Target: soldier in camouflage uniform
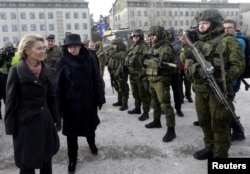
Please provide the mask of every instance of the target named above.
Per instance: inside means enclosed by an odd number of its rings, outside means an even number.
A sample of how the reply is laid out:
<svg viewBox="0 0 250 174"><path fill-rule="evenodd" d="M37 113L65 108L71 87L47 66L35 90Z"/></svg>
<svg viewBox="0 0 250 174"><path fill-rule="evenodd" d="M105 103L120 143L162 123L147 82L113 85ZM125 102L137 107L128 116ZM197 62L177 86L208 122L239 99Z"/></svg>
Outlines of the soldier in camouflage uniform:
<svg viewBox="0 0 250 174"><path fill-rule="evenodd" d="M105 83L103 77L104 77L104 73L105 67L107 60L107 56L104 51L102 41L98 41L96 42L95 43L95 51L98 58L100 73L102 80L103 85L105 88Z"/></svg>
<svg viewBox="0 0 250 174"><path fill-rule="evenodd" d="M167 132L162 140L165 142L169 142L176 138L175 129L175 115L173 109L171 105L170 94L170 89L171 77L175 72L175 68L169 66L163 63L175 63L174 53L172 48L169 43L165 38L165 29L160 26L153 26L149 28L149 33L152 43L152 50L150 55L142 60L142 62L146 67L146 73L148 76L149 83L154 112L153 111L154 120L144 126L147 128L162 128L161 124L160 119L162 111L166 117L166 124L168 128Z"/></svg>
<svg viewBox="0 0 250 174"><path fill-rule="evenodd" d="M61 49L56 45L55 44L55 35L51 34L46 37L47 45L45 56L44 62L49 66L51 70L53 75L54 75L55 71L55 67L58 60L62 55Z"/></svg>
<svg viewBox="0 0 250 174"><path fill-rule="evenodd" d="M125 67L124 65L126 56L126 47L121 39L115 39L111 41L111 46L113 49L112 54L109 58L108 63L108 70L110 74L111 80L111 82L118 94L118 101L115 103L113 103L113 106L122 106L118 109L121 111L127 110L128 108L127 101L128 103L129 91L129 87L127 83L128 77L128 72Z"/></svg>
<svg viewBox="0 0 250 174"><path fill-rule="evenodd" d="M132 39L134 43L130 49L129 48L125 62L125 64L129 70L130 78L130 84L132 92L135 102L134 101L135 108L127 112L130 114L141 114L141 102L143 105L143 114L138 118L141 122L149 118L148 111L149 113L150 107L150 96L148 88L148 80L144 70L139 60L140 57L143 56L148 53L149 49L149 46L145 43L144 39L144 35L142 30L134 30L131 35L131 39Z"/></svg>
<svg viewBox="0 0 250 174"><path fill-rule="evenodd" d="M198 36L199 40L194 44L201 52L207 61L211 62L215 70L214 72L214 76L218 84L227 96L228 102L234 110L232 100L234 96L232 80L238 78L243 71L245 63L244 60L244 55L240 46L235 37L231 35L227 35L223 34L224 30L222 23L222 17L219 11L214 9L203 10L196 18L199 26ZM209 86L207 80L200 77L199 70L199 65L192 59L190 59L187 67L187 75L191 76L193 80L193 88L195 92L195 105L199 122L200 125L203 131L205 148L193 154L194 158L201 160L207 159L211 157L220 158L227 158L229 149L231 144L230 138L230 123L231 113L223 104L219 102ZM225 67L226 77L225 76L226 81L223 85L222 78L221 65L223 68L223 63ZM220 55L221 54L223 58L223 62L221 64ZM221 86L226 86L226 90L225 92Z"/></svg>

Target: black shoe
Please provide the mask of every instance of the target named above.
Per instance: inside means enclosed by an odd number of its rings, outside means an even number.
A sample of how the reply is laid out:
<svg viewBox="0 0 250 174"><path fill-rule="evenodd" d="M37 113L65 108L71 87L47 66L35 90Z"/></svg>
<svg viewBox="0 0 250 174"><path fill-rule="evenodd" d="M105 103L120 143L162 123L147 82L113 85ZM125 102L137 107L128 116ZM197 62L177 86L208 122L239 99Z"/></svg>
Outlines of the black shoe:
<svg viewBox="0 0 250 174"><path fill-rule="evenodd" d="M145 125L146 128L161 128L162 126L160 120L154 119L153 121Z"/></svg>
<svg viewBox="0 0 250 174"><path fill-rule="evenodd" d="M184 115L182 111L180 110L182 109L177 109L179 110L176 110L177 115L181 117L185 116Z"/></svg>
<svg viewBox="0 0 250 174"><path fill-rule="evenodd" d="M193 155L195 159L200 160L204 160L209 158L213 158L214 155L212 150L207 148L205 148L201 150L194 153Z"/></svg>
<svg viewBox="0 0 250 174"><path fill-rule="evenodd" d="M131 109L133 110L128 111L128 114L141 114L141 109L136 107L137 108Z"/></svg>
<svg viewBox="0 0 250 174"><path fill-rule="evenodd" d="M123 104L119 109L120 111L124 111L128 109L128 105L127 104Z"/></svg>
<svg viewBox="0 0 250 174"><path fill-rule="evenodd" d="M138 120L141 121L147 120L149 117L148 112L144 112L139 118L138 116Z"/></svg>
<svg viewBox="0 0 250 174"><path fill-rule="evenodd" d="M89 147L91 151L92 154L94 155L98 155L98 150L95 144L91 145L89 145Z"/></svg>
<svg viewBox="0 0 250 174"><path fill-rule="evenodd" d="M162 140L164 142L170 142L174 139L176 138L175 129L173 128L168 128L168 129L165 135Z"/></svg>
<svg viewBox="0 0 250 174"><path fill-rule="evenodd" d="M117 101L119 102L113 103L113 106L122 106L122 102L121 102Z"/></svg>
<svg viewBox="0 0 250 174"><path fill-rule="evenodd" d="M200 126L199 121L194 121L193 124L195 126Z"/></svg>
<svg viewBox="0 0 250 174"><path fill-rule="evenodd" d="M193 103L193 99L191 97L187 97L187 99L189 103Z"/></svg>
<svg viewBox="0 0 250 174"><path fill-rule="evenodd" d="M241 141L245 139L246 139L244 133L235 133L235 132L231 134L231 141Z"/></svg>
<svg viewBox="0 0 250 174"><path fill-rule="evenodd" d="M0 121L2 119L2 115L0 115Z"/></svg>
<svg viewBox="0 0 250 174"><path fill-rule="evenodd" d="M76 166L76 162L69 162L68 169L69 172L75 172Z"/></svg>

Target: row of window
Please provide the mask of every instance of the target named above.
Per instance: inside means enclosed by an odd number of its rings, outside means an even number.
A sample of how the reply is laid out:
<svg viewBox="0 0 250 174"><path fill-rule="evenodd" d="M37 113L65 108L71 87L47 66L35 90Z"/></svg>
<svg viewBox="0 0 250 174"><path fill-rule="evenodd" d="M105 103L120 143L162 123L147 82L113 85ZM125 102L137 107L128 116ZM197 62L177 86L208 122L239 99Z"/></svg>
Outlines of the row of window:
<svg viewBox="0 0 250 174"><path fill-rule="evenodd" d="M37 14L34 12L27 13L25 12L20 12L19 15L20 15L20 19L36 19L36 15L38 15L38 18L41 19L45 19L45 12L39 12L39 14ZM71 15L74 19L78 19L80 18L80 14L82 19L87 19L87 13L85 12L80 13L78 12L65 12L64 16L65 16L66 19L71 19ZM5 20L11 19L13 20L17 19L17 13L15 12L10 12L10 16L8 17L6 12L0 12L0 19ZM53 19L55 18L54 15L56 15L52 12L48 12L47 14L47 18L49 19Z"/></svg>
<svg viewBox="0 0 250 174"><path fill-rule="evenodd" d="M175 20L174 21L170 20L169 22L168 20L168 24L166 21L161 21L163 22L158 21L156 25L171 26L185 26L183 25L188 26L193 25L193 23L194 21L185 20L187 21L179 20L181 21ZM141 21L131 21L130 24L131 27L149 27L149 23L150 22L146 21L144 23Z"/></svg>
<svg viewBox="0 0 250 174"><path fill-rule="evenodd" d="M30 24L30 31L38 31L37 29L37 28L41 29L39 31L46 31L46 25L44 24L39 24L41 25L35 24ZM80 30L80 24L78 23L73 24L67 23L66 22L65 28L66 26L66 30L72 30L72 29L76 30ZM5 24L1 26L2 32L9 32L9 29L7 24ZM11 27L11 31L13 32L17 32L18 30L18 25L16 24L12 24ZM21 31L28 31L28 24L21 24ZM55 25L53 24L48 24L48 30L50 31L54 31L55 29ZM87 23L83 23L81 29L85 30L89 28L88 27Z"/></svg>
<svg viewBox="0 0 250 174"><path fill-rule="evenodd" d="M198 11L197 12L193 11L168 11L168 16L193 16L197 15ZM138 11L134 12L136 11L131 10L129 14L130 17L136 17L134 16L141 17L143 14L145 17L149 16L150 12L151 11ZM221 12L227 16L238 16L239 14L239 12L237 11L228 11L224 12ZM167 16L167 12L165 11L156 11L154 12L153 12L155 16L159 16L157 17L163 16ZM116 18L116 20L119 20L120 18L119 14ZM136 16L135 14L136 13Z"/></svg>

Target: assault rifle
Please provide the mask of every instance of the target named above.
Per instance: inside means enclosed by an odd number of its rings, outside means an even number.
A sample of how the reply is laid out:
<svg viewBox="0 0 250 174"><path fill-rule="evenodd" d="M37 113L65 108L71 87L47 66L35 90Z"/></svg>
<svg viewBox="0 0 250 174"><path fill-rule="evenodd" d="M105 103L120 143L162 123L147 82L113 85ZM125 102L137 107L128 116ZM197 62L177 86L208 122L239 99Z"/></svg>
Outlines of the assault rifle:
<svg viewBox="0 0 250 174"><path fill-rule="evenodd" d="M158 65L158 67L161 67L162 65L166 65L173 68L177 68L177 65L173 63L170 63L162 61L161 59L150 53L148 53L143 56L146 58L151 59L152 58Z"/></svg>
<svg viewBox="0 0 250 174"><path fill-rule="evenodd" d="M206 60L202 53L196 48L190 40L187 33L185 31L183 35L186 40L187 44L191 47L192 51L193 54L195 59L200 66L200 74L202 77L202 78L207 80L209 85L217 99L223 104L225 105L225 106L231 113L236 122L243 132L244 130L244 129L240 122L238 117L230 106L227 100L226 95L228 94L223 93L217 83L213 75L214 71L214 68L210 62Z"/></svg>

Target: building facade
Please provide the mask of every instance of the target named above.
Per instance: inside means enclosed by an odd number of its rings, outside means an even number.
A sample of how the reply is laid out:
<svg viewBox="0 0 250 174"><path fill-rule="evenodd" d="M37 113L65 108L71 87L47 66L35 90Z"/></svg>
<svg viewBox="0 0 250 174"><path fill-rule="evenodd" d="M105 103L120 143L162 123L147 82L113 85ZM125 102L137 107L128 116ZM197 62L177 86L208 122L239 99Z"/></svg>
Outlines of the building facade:
<svg viewBox="0 0 250 174"><path fill-rule="evenodd" d="M173 27L177 30L187 30L196 23L194 19L196 14L205 9L212 8L216 8L222 13L224 18L229 18L234 20L239 21L240 17L240 4L236 3L227 3L227 0L208 2L205 0L200 1L202 2L182 2L162 0L116 0L112 7L110 11L110 20L111 28L114 29L126 28L135 29L142 29L146 32L150 26L156 25L160 25L166 28Z"/></svg>
<svg viewBox="0 0 250 174"><path fill-rule="evenodd" d="M55 40L57 44L62 43L66 33L75 33L80 34L82 40L91 39L91 31L89 10L88 6L88 2L81 0L10 0L1 0L0 3L0 46L2 46L6 41L10 41L16 43L21 37L27 33L37 33L41 34L45 36L49 34L55 34Z"/></svg>

